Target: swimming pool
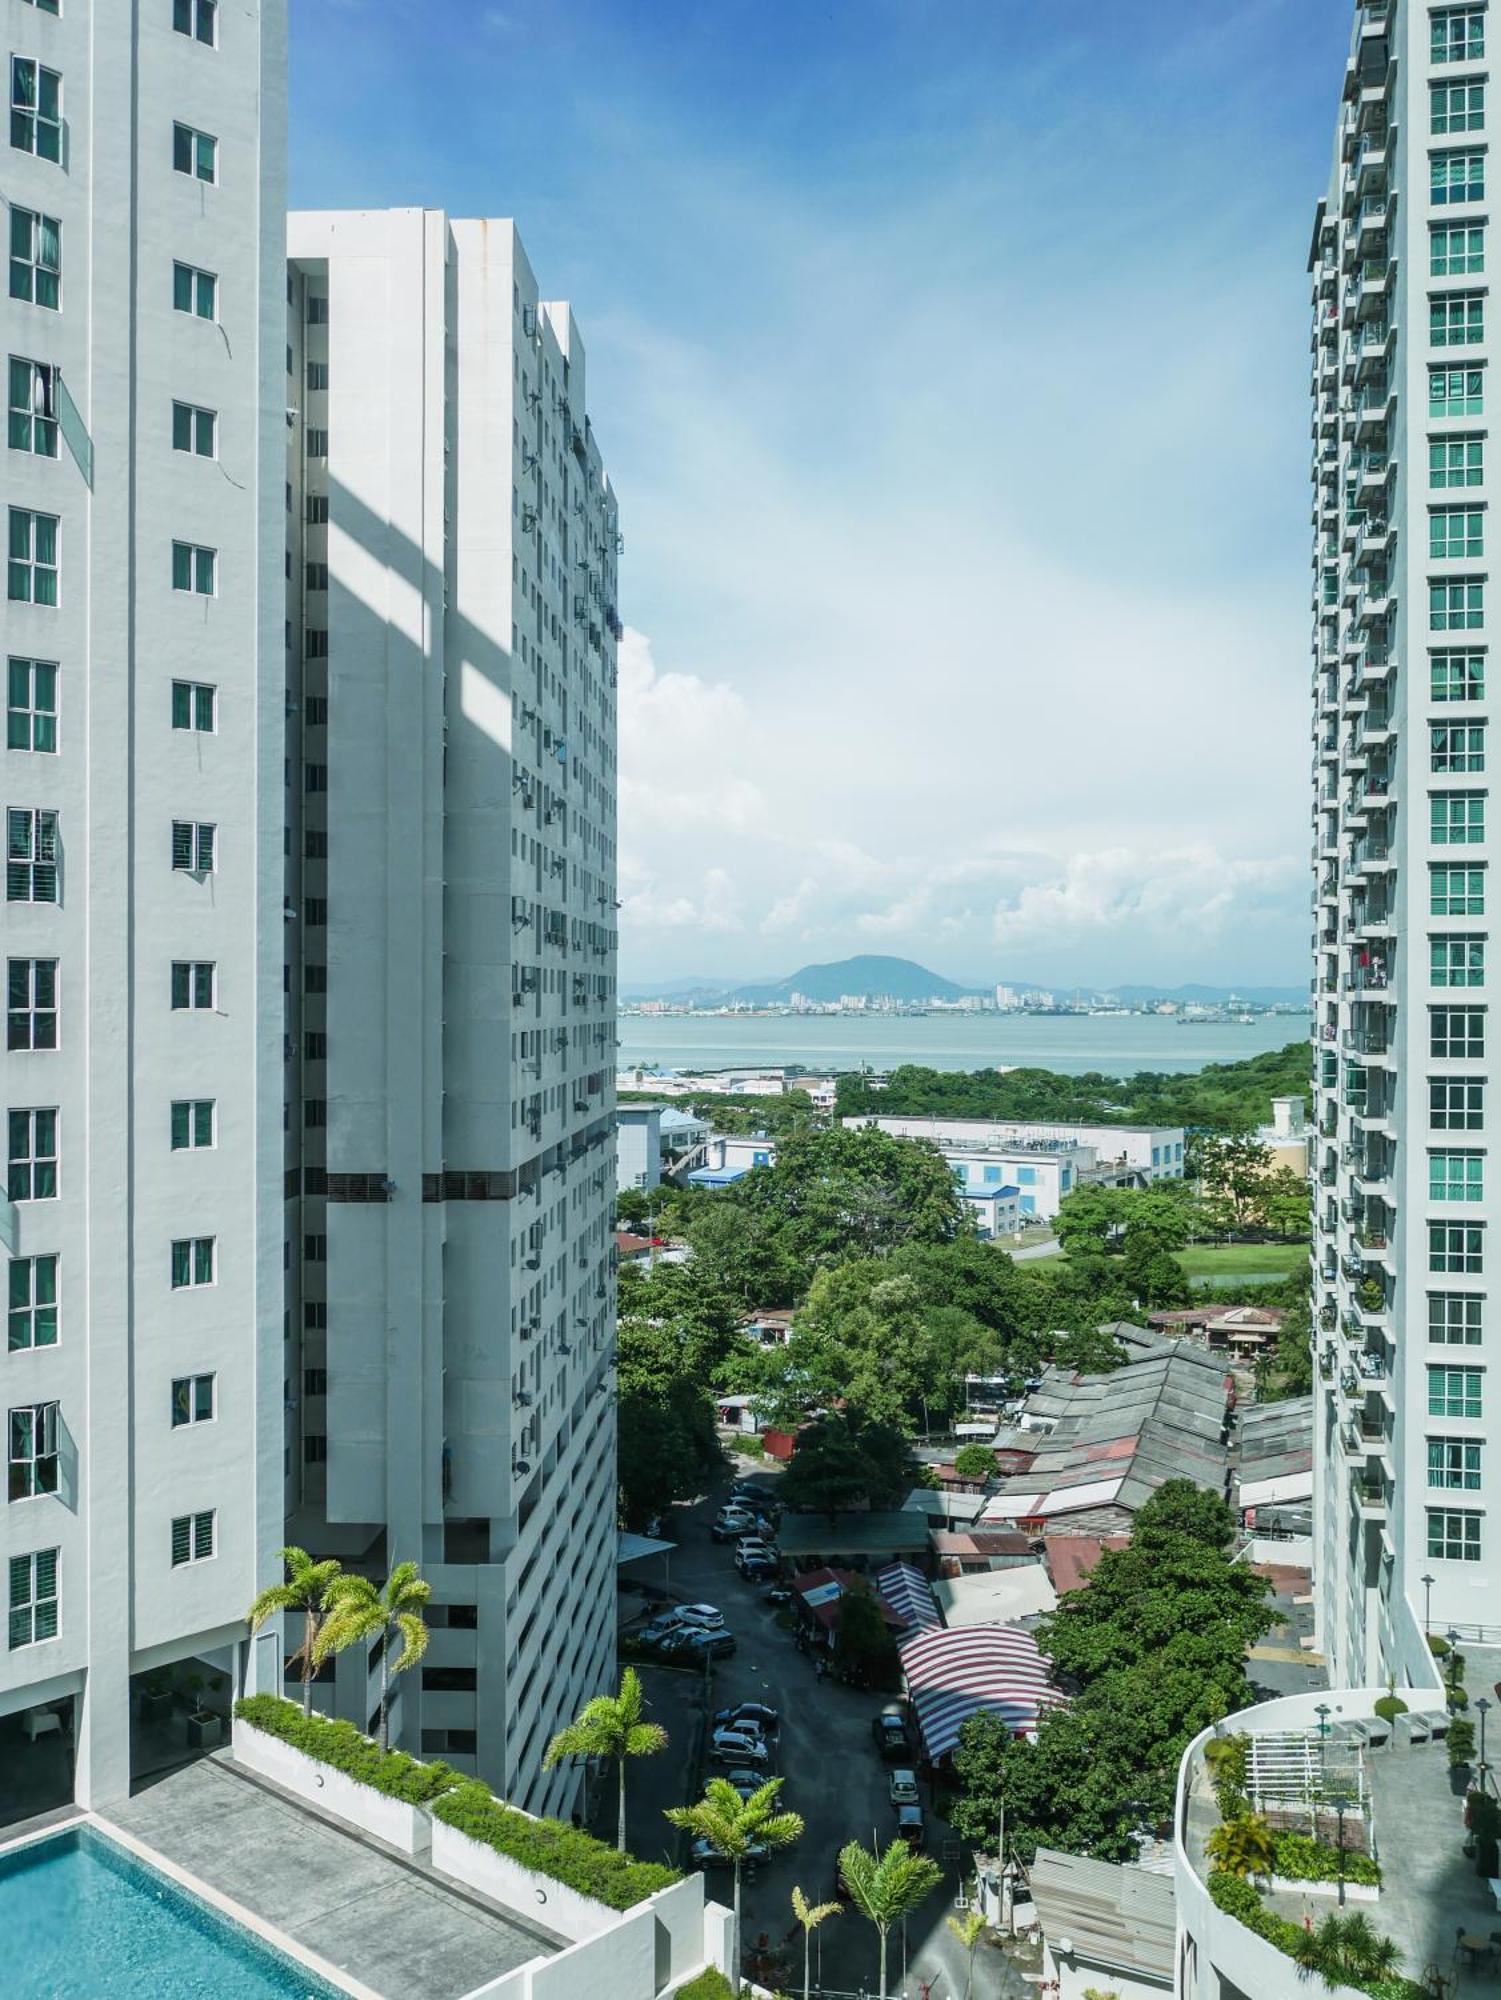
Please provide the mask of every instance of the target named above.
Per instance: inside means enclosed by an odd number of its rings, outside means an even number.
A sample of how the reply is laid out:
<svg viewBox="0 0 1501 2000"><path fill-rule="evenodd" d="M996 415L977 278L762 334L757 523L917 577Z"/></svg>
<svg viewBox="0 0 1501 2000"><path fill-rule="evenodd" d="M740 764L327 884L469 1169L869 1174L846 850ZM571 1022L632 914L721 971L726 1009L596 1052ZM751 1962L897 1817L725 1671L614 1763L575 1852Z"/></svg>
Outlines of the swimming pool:
<svg viewBox="0 0 1501 2000"><path fill-rule="evenodd" d="M342 2000L341 1991L215 1910L90 1825L81 1825L0 1856L0 1989L8 2000L207 2000Z"/></svg>

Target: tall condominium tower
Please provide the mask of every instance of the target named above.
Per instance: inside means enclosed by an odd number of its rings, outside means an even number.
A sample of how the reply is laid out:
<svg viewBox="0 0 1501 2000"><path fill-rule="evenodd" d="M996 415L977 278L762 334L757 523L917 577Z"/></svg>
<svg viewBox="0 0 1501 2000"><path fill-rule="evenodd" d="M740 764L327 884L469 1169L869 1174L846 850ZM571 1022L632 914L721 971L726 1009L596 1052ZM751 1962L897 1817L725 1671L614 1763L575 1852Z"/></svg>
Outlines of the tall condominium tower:
<svg viewBox="0 0 1501 2000"><path fill-rule="evenodd" d="M412 210L293 215L286 303L288 493L286 967L287 1502L291 1539L376 1575L410 1558L435 1587L431 1651L399 1684L394 1731L405 1745L475 1770L518 1803L552 1812L573 1804L576 1772L540 1772L547 1738L613 1671L615 1550L612 1219L614 1176L616 506L586 414L584 348L568 306L544 303L512 223ZM364 1726L377 1706L380 1663L362 1650L339 1661L331 1703Z"/></svg>
<svg viewBox="0 0 1501 2000"><path fill-rule="evenodd" d="M1496 302L1488 296L1487 144L1501 105L1487 67L1488 7L1375 0L1357 11L1327 194L1318 206L1312 239L1315 994L1316 1577L1320 1635L1335 1684L1427 1677L1424 1632L1501 1623L1501 1455L1487 1441L1501 1391L1501 1313L1491 1299L1501 1270L1501 1166L1489 1147L1501 1128L1493 938L1497 813L1488 795L1489 641L1501 604L1488 565L1501 546L1490 416L1501 405Z"/></svg>
<svg viewBox="0 0 1501 2000"><path fill-rule="evenodd" d="M12 0L6 11L11 106L6 167L6 729L4 755L7 1180L0 1212L8 1323L0 1367L8 1462L0 1541L6 1624L0 1655L0 1725L9 1762L21 1711L53 1706L39 1723L76 1741L76 1795L89 1802L125 1792L131 1772L131 1679L191 1658L275 1686L276 1640L247 1641L243 1613L281 1543L282 1227L277 1197L282 703L284 0L243 7L202 0Z"/></svg>

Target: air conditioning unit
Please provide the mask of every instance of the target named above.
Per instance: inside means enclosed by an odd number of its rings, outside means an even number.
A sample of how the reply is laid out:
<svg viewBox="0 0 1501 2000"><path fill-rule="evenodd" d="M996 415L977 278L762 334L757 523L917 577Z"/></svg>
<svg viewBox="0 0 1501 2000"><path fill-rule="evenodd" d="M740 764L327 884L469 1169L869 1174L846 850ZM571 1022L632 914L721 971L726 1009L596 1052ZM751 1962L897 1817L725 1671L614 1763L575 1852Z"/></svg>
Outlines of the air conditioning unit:
<svg viewBox="0 0 1501 2000"><path fill-rule="evenodd" d="M571 1355L572 1351L571 1344L561 1341L557 1345L557 1351L562 1355L567 1356Z"/></svg>
<svg viewBox="0 0 1501 2000"><path fill-rule="evenodd" d="M541 1261L540 1257L535 1254L526 1258L523 1266L526 1270L533 1271L539 1270Z"/></svg>
<svg viewBox="0 0 1501 2000"><path fill-rule="evenodd" d="M524 1390L517 1390L513 1396L513 1404L518 1407L529 1407L533 1400L531 1393Z"/></svg>
<svg viewBox="0 0 1501 2000"><path fill-rule="evenodd" d="M521 1460L513 1460L513 1477L525 1477L530 1471L529 1461Z"/></svg>

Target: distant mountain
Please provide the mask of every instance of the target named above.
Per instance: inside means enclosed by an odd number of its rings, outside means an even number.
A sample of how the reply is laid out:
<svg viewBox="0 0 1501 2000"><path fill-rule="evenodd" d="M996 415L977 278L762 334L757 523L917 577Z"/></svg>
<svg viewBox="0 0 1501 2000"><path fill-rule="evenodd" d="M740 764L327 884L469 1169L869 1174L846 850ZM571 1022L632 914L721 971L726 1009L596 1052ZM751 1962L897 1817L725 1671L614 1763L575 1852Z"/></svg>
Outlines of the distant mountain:
<svg viewBox="0 0 1501 2000"><path fill-rule="evenodd" d="M759 1005L785 1004L795 992L814 1002L835 1003L843 996L883 997L905 1002L918 1002L931 999L957 1000L970 990L907 959L875 955L859 955L832 963L804 966L784 980L736 987L723 996L726 1000Z"/></svg>

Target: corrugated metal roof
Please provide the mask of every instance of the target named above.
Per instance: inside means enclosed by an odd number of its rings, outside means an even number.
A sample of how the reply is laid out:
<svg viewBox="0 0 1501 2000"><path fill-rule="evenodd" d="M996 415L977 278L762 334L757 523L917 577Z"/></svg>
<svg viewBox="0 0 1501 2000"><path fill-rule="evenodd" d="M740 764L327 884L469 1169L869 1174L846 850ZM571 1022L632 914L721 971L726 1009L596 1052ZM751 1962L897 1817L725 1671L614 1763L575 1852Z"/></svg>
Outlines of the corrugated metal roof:
<svg viewBox="0 0 1501 2000"><path fill-rule="evenodd" d="M1175 1897L1172 1879L1152 1872L1039 1847L1030 1874L1031 1889L1045 1937L1051 1945L1067 1938L1076 1956L1106 1970L1132 1975L1172 1990L1175 1955ZM1295 1983L1290 1972L1289 1992Z"/></svg>
<svg viewBox="0 0 1501 2000"><path fill-rule="evenodd" d="M906 1682L929 1758L935 1760L953 1750L964 1722L977 1712L997 1713L1017 1734L1034 1734L1041 1709L1062 1700L1048 1683L1048 1664L1030 1634L1011 1626L981 1625L953 1631L938 1630L907 1641L899 1650Z"/></svg>

